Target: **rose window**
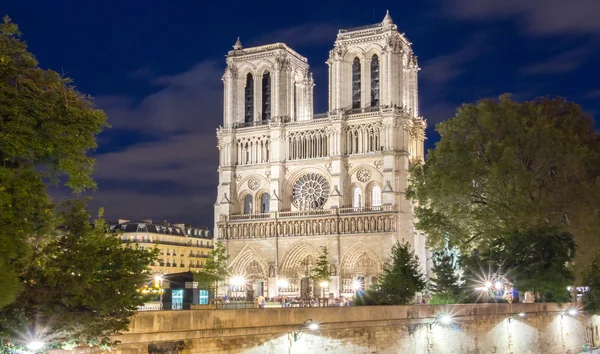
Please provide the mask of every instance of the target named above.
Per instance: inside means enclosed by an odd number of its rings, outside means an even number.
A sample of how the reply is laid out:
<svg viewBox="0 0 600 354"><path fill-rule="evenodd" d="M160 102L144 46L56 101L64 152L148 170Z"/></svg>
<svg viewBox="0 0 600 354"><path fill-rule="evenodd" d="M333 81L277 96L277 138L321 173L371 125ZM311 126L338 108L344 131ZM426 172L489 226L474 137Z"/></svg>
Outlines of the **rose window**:
<svg viewBox="0 0 600 354"><path fill-rule="evenodd" d="M296 207L301 210L306 210L321 209L329 197L330 191L330 187L328 182L322 175L315 173L308 173L299 178L294 185L293 192L293 202Z"/></svg>

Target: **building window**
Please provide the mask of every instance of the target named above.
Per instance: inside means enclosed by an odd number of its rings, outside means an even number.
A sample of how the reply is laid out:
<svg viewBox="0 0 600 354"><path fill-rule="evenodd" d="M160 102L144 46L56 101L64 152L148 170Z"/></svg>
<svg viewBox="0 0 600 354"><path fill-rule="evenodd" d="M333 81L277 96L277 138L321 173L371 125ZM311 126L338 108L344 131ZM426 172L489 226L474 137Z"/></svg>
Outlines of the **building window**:
<svg viewBox="0 0 600 354"><path fill-rule="evenodd" d="M264 193L261 198L261 213L269 213L270 211L270 197L268 193Z"/></svg>
<svg viewBox="0 0 600 354"><path fill-rule="evenodd" d="M378 107L380 98L379 92L380 88L379 79L379 63L377 55L373 55L371 62L371 107Z"/></svg>
<svg viewBox="0 0 600 354"><path fill-rule="evenodd" d="M254 80L252 74L249 73L247 76L245 90L245 122L248 123L253 121L254 103Z"/></svg>
<svg viewBox="0 0 600 354"><path fill-rule="evenodd" d="M362 204L362 192L360 188L359 187L355 187L353 191L353 195L352 204L353 208L360 208Z"/></svg>
<svg viewBox="0 0 600 354"><path fill-rule="evenodd" d="M269 72L264 72L262 79L262 120L269 120L271 117L271 80Z"/></svg>
<svg viewBox="0 0 600 354"><path fill-rule="evenodd" d="M357 58L355 58L352 65L352 108L357 109L361 108L361 69L360 60Z"/></svg>
<svg viewBox="0 0 600 354"><path fill-rule="evenodd" d="M250 195L246 195L244 199L244 214L251 214L252 212L252 196Z"/></svg>
<svg viewBox="0 0 600 354"><path fill-rule="evenodd" d="M372 206L375 207L381 207L382 203L381 187L380 187L376 185L372 189Z"/></svg>

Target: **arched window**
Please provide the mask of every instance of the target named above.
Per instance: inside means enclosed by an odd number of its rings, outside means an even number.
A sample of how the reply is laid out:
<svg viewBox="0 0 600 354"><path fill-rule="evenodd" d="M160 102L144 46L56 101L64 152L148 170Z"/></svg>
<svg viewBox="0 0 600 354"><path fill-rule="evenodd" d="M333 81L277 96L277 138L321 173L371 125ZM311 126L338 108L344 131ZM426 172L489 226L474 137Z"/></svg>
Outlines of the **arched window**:
<svg viewBox="0 0 600 354"><path fill-rule="evenodd" d="M377 54L372 56L371 63L371 107L379 107L379 96L380 98L379 91L380 90L379 83L379 63Z"/></svg>
<svg viewBox="0 0 600 354"><path fill-rule="evenodd" d="M269 213L270 211L270 197L268 193L264 193L261 198L261 213Z"/></svg>
<svg viewBox="0 0 600 354"><path fill-rule="evenodd" d="M252 196L250 195L246 195L244 199L244 214L250 214L253 212L252 209Z"/></svg>
<svg viewBox="0 0 600 354"><path fill-rule="evenodd" d="M245 90L245 122L248 123L253 121L254 103L254 80L252 74L249 73L247 76Z"/></svg>
<svg viewBox="0 0 600 354"><path fill-rule="evenodd" d="M372 207L381 207L382 203L381 187L377 185L375 185L372 189L371 195L371 199Z"/></svg>
<svg viewBox="0 0 600 354"><path fill-rule="evenodd" d="M271 117L271 80L269 72L264 72L262 79L262 120L269 120Z"/></svg>
<svg viewBox="0 0 600 354"><path fill-rule="evenodd" d="M353 62L352 67L352 109L361 109L361 69L360 60L356 57Z"/></svg>
<svg viewBox="0 0 600 354"><path fill-rule="evenodd" d="M360 208L362 204L362 192L360 188L359 187L355 187L353 191L352 207L355 208Z"/></svg>

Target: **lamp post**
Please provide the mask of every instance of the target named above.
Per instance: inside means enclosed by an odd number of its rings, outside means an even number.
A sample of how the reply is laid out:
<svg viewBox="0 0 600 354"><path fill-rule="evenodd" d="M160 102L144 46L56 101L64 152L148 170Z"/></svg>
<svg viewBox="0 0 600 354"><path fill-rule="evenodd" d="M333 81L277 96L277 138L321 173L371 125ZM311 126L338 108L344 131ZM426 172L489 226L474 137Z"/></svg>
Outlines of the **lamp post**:
<svg viewBox="0 0 600 354"><path fill-rule="evenodd" d="M434 329L433 328L437 323L448 324L452 322L452 316L448 315L449 314L441 313L443 314L439 314L430 325L430 329Z"/></svg>
<svg viewBox="0 0 600 354"><path fill-rule="evenodd" d="M510 316L508 320L509 322L509 323L513 321L516 316L518 316L522 318L526 316L527 315L523 312L516 312Z"/></svg>
<svg viewBox="0 0 600 354"><path fill-rule="evenodd" d="M160 274L158 274L154 276L154 278L155 286L158 287L159 295L160 308L162 309L163 305L163 290L162 286L163 280L163 276Z"/></svg>
<svg viewBox="0 0 600 354"><path fill-rule="evenodd" d="M302 325L300 329L296 331L293 332L293 336L294 342L298 341L302 333L302 332L305 328L314 331L319 329L319 324L311 319L307 319Z"/></svg>

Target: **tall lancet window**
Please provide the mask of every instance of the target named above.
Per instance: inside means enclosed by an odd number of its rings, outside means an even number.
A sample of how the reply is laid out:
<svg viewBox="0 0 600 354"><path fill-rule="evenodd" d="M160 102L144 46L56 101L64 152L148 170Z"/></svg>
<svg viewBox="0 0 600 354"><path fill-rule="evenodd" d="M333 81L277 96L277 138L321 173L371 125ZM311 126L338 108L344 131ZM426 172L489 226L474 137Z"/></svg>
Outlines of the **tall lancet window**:
<svg viewBox="0 0 600 354"><path fill-rule="evenodd" d="M362 191L359 187L355 187L353 191L352 206L354 208L360 208L362 205Z"/></svg>
<svg viewBox="0 0 600 354"><path fill-rule="evenodd" d="M244 199L244 201L243 210L244 214L251 214L253 213L252 196L250 195L246 195Z"/></svg>
<svg viewBox="0 0 600 354"><path fill-rule="evenodd" d="M379 68L379 63L377 54L372 56L371 63L371 107L378 107L380 100L380 91Z"/></svg>
<svg viewBox="0 0 600 354"><path fill-rule="evenodd" d="M376 185L372 187L372 202L371 200L372 207L381 207L382 203L382 194L381 187L380 187Z"/></svg>
<svg viewBox="0 0 600 354"><path fill-rule="evenodd" d="M264 193L261 197L261 213L269 213L270 211L270 197L268 193Z"/></svg>
<svg viewBox="0 0 600 354"><path fill-rule="evenodd" d="M247 76L245 88L245 122L248 123L253 121L254 103L254 79L250 72Z"/></svg>
<svg viewBox="0 0 600 354"><path fill-rule="evenodd" d="M271 80L269 72L264 72L262 79L262 120L267 120L271 119Z"/></svg>
<svg viewBox="0 0 600 354"><path fill-rule="evenodd" d="M361 66L359 58L355 58L352 65L352 108L357 109L361 108Z"/></svg>

